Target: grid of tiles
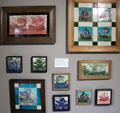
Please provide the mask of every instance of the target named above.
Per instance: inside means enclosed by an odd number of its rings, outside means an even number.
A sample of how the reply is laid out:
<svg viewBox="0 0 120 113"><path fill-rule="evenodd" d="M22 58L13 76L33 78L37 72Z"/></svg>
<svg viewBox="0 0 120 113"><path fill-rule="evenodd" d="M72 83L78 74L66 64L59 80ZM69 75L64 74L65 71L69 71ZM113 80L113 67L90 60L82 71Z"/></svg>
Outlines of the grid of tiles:
<svg viewBox="0 0 120 113"><path fill-rule="evenodd" d="M115 46L116 44L116 5L114 2L113 4L109 3L75 3L74 12L74 45L81 46Z"/></svg>

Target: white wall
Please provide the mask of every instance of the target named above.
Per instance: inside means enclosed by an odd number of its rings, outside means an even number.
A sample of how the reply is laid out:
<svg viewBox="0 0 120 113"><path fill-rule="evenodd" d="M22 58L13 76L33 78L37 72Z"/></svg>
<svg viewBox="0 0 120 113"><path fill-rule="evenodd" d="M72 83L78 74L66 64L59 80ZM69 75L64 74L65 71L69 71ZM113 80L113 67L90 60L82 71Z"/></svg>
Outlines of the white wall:
<svg viewBox="0 0 120 113"><path fill-rule="evenodd" d="M0 5L3 6L26 6L39 5L37 6L44 5L56 5L56 41L55 45L32 45L4 46L0 46L0 113L10 113L9 94L9 85L8 83L9 79L14 78L22 79L23 78L27 78L33 79L31 78L38 79L45 79L46 81L46 113L52 113L52 95L55 94L70 94L71 96L71 107L69 113L116 113L120 113L120 107L119 109L120 101L120 88L119 84L120 76L120 61L119 59L120 55L118 54L66 54L66 0L0 0ZM78 81L77 80L77 61L80 60L95 60L111 60L113 61L112 70L112 79L108 80ZM82 89L84 88L89 88L95 90L93 89L100 88L112 88L113 90L113 102L111 106L109 106L97 107L93 104L89 106L77 106L75 103L75 95L76 89ZM66 72L71 74L71 90L69 91L52 91L52 73L54 73L55 72ZM5 60L6 56L10 56L14 55L23 56L23 73L19 74L10 74L6 73L6 64ZM44 74L38 73L30 73L30 57L33 56L38 56L36 55L47 56L48 58L48 72ZM68 69L55 69L54 66L54 58L56 57L68 57L70 62L69 67ZM93 102L94 104L94 100L93 98Z"/></svg>

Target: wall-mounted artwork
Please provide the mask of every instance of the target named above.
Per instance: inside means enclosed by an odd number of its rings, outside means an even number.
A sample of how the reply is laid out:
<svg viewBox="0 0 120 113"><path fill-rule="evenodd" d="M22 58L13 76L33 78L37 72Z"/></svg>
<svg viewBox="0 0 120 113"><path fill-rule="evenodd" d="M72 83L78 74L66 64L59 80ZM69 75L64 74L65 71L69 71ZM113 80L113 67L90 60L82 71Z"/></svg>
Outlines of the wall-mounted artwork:
<svg viewBox="0 0 120 113"><path fill-rule="evenodd" d="M95 105L101 106L104 105L102 106L107 105L111 105L112 101L112 90L110 89L96 89L95 92Z"/></svg>
<svg viewBox="0 0 120 113"><path fill-rule="evenodd" d="M90 80L94 79L92 80L96 79L94 80L99 79L109 79L111 78L112 62L111 60L82 60L78 62L78 80Z"/></svg>
<svg viewBox="0 0 120 113"><path fill-rule="evenodd" d="M53 95L53 111L69 111L70 109L70 95Z"/></svg>
<svg viewBox="0 0 120 113"><path fill-rule="evenodd" d="M29 79L12 79L9 81L10 87L10 99L11 109L11 113L26 113L24 112L29 113L45 113L45 81L43 80L38 80L40 79L35 80L31 79L27 80Z"/></svg>
<svg viewBox="0 0 120 113"><path fill-rule="evenodd" d="M119 36L120 38L120 33L119 24L120 24L119 20L120 16L118 13L120 2L117 0L104 0L106 1L98 0L89 0L91 1L83 0L68 0L67 5L68 9L67 16L68 16L67 21L67 52L71 53L86 52L119 52L120 50L120 41Z"/></svg>
<svg viewBox="0 0 120 113"><path fill-rule="evenodd" d="M7 56L6 59L6 72L9 73L21 73L22 71L22 56Z"/></svg>
<svg viewBox="0 0 120 113"><path fill-rule="evenodd" d="M52 80L53 90L57 90L60 91L65 90L63 91L68 90L70 89L70 74L68 73L53 73L52 76Z"/></svg>
<svg viewBox="0 0 120 113"><path fill-rule="evenodd" d="M47 57L45 56L32 56L31 59L31 72L36 73L43 73L47 72Z"/></svg>
<svg viewBox="0 0 120 113"><path fill-rule="evenodd" d="M2 20L2 29L0 43L3 44L51 44L55 43L55 6L26 6L28 7L22 6L18 6L14 7L2 7Z"/></svg>
<svg viewBox="0 0 120 113"><path fill-rule="evenodd" d="M92 103L92 90L77 90L76 93L76 104L79 105L91 105Z"/></svg>

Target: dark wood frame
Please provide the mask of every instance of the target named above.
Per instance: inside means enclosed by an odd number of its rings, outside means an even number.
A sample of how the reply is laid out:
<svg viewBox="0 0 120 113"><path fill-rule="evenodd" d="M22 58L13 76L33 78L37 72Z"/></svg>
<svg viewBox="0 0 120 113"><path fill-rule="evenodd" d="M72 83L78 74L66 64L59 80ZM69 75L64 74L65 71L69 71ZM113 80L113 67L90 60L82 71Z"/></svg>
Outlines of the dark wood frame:
<svg viewBox="0 0 120 113"><path fill-rule="evenodd" d="M7 56L6 59L6 72L9 73L22 73L23 69L22 56ZM12 71L8 70L8 58L12 58L13 57L20 58L21 60L21 67L20 71Z"/></svg>
<svg viewBox="0 0 120 113"><path fill-rule="evenodd" d="M93 91L90 89L83 89L81 90L76 90L76 105L81 105L79 106L84 105L91 105L92 104L93 96ZM91 103L89 104L78 104L78 94L77 96L78 91L91 91Z"/></svg>
<svg viewBox="0 0 120 113"><path fill-rule="evenodd" d="M67 52L70 53L81 53L96 52L120 52L120 37L119 39L120 35L120 16L119 12L120 8L120 1L118 0L103 0L105 1L101 0L67 0ZM116 25L117 23L116 27L117 25L116 30L117 30L116 33L117 31L116 36L116 46L74 46L74 29L73 31L74 27L74 20L73 22L74 16L74 11L73 13L74 4L75 2L82 3L96 3L94 2L99 3L97 2L104 3L116 3L117 7L117 20Z"/></svg>
<svg viewBox="0 0 120 113"><path fill-rule="evenodd" d="M4 44L2 45L9 44L7 45L12 44L16 44L14 45L21 44L54 44L56 40L56 7L54 6L15 6L17 7L13 6L15 7L2 7L1 10L1 31L0 44ZM20 15L27 14L25 15L32 14L44 14L48 15L48 19L49 19L47 23L48 23L48 28L49 26L48 32L49 30L48 34L44 35L37 35L39 36L33 35L22 35L22 36L21 38L19 34L17 38L14 38L14 34L13 36L9 36L8 31L9 27L8 29L8 16L11 15L19 15L17 14L22 14Z"/></svg>
<svg viewBox="0 0 120 113"><path fill-rule="evenodd" d="M31 59L31 73L46 73L47 71L47 56L32 56ZM34 71L33 68L33 58L45 58L46 60L46 70L44 71Z"/></svg>
<svg viewBox="0 0 120 113"><path fill-rule="evenodd" d="M112 89L96 89L95 92L95 105L98 106L107 106L112 104ZM110 100L110 104L97 104L97 101L98 91L110 91L111 95Z"/></svg>
<svg viewBox="0 0 120 113"><path fill-rule="evenodd" d="M53 95L52 102L53 100L53 111L57 111L55 112L62 111L70 111L70 95ZM61 97L64 96L68 97L68 109L66 110L55 110L55 103L54 103L55 101L55 97Z"/></svg>
<svg viewBox="0 0 120 113"><path fill-rule="evenodd" d="M111 78L112 70L112 60L82 60L78 61L78 80L103 80L110 79ZM108 63L109 65L109 72L108 76L103 77L105 76L102 77L100 76L94 77L82 77L82 63Z"/></svg>
<svg viewBox="0 0 120 113"><path fill-rule="evenodd" d="M70 78L70 73L53 73L52 76L52 87L53 91L66 91L70 90ZM60 89L55 88L54 80L54 76L56 76L57 75L68 75L68 85L69 87L67 88L58 88Z"/></svg>
<svg viewBox="0 0 120 113"><path fill-rule="evenodd" d="M45 113L46 109L45 108L45 80L41 79L35 79L37 80L33 79L12 79L10 80L9 81L9 86L10 90L9 88L10 92L10 101L11 113L17 113L15 112L20 113ZM14 83L40 83L41 85L41 95L42 99L41 97L42 106L42 110L21 110L15 109L15 105L14 90Z"/></svg>

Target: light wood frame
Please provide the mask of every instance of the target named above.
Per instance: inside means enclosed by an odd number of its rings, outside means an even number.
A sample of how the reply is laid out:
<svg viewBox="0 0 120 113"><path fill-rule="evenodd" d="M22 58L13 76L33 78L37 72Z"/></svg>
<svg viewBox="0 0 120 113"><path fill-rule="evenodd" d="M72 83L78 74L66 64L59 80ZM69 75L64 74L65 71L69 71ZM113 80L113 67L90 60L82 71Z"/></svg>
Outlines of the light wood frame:
<svg viewBox="0 0 120 113"><path fill-rule="evenodd" d="M52 89L55 91L66 91L70 90L70 73L53 73L52 76ZM59 76L57 75L67 75L68 77L68 88L55 88L54 79L55 76Z"/></svg>
<svg viewBox="0 0 120 113"><path fill-rule="evenodd" d="M120 12L119 14L120 10L120 1L118 0L68 0L67 3L67 52L70 53L80 53L95 52L120 52ZM96 3L100 2L101 3L116 3L117 14L116 29L116 46L74 46L74 4L75 2L82 3L94 3L92 2Z"/></svg>
<svg viewBox="0 0 120 113"><path fill-rule="evenodd" d="M97 80L103 79L101 80L106 79L110 79L111 78L112 68L112 60L81 60L79 61L78 62L78 80L96 80L99 79ZM108 76L102 76L90 77L92 76L88 77L83 77L82 74L82 63L89 63L87 64L92 63L105 63L109 64L109 71Z"/></svg>
<svg viewBox="0 0 120 113"><path fill-rule="evenodd" d="M93 91L90 89L80 89L82 90L77 89L76 92L76 105L91 105L93 101L92 102L93 98ZM89 104L78 104L78 94L77 96L78 91L91 91L91 103Z"/></svg>

